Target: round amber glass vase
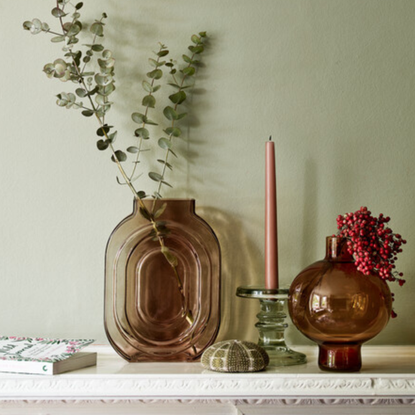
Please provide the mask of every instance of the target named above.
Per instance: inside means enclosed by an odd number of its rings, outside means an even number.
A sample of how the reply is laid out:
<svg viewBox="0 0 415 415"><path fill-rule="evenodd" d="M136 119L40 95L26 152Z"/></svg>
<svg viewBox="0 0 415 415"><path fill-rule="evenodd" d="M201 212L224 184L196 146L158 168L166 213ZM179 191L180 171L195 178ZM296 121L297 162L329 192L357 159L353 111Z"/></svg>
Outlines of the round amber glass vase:
<svg viewBox="0 0 415 415"><path fill-rule="evenodd" d="M154 200L143 200L149 212L156 212L166 203L165 211L156 219L163 230L162 242L177 260L177 266L173 267L161 250L161 241L154 236L154 227L141 214L136 200L133 213L121 222L112 233L108 242L106 252L105 308L105 325L106 333L111 345L122 357L131 362L146 361L191 361L199 359L204 350L214 342L218 331L220 320L220 249L218 241L213 231L205 221L195 214L195 201L187 199L162 199L153 204Z"/></svg>
<svg viewBox="0 0 415 415"><path fill-rule="evenodd" d="M319 346L319 366L322 370L355 372L360 370L362 364L361 357L361 345L377 335L388 323L391 313L392 300L390 291L387 283L374 274L365 275L358 271L353 261L353 257L348 253L345 239L336 237L327 237L326 244L326 256L324 260L316 262L305 269L297 276L290 287L289 296L289 310L293 323L305 336L316 342Z"/></svg>

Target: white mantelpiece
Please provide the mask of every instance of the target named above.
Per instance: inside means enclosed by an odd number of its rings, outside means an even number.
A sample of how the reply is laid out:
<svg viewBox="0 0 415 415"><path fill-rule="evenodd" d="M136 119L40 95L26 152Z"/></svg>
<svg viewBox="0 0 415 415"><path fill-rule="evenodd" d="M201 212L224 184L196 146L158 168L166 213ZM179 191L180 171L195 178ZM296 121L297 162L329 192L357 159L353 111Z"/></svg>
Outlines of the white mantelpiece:
<svg viewBox="0 0 415 415"><path fill-rule="evenodd" d="M37 376L10 374L0 374L0 411L1 415L34 414L73 414L76 406L76 414L176 414L262 414L323 414L328 413L415 414L415 346L385 347L363 346L363 367L361 372L352 374L321 372L316 365L316 347L295 348L306 353L309 361L306 365L279 368L269 367L266 371L252 374L222 374L204 370L199 363L142 363L128 364L106 346L95 346L98 356L98 366L56 376Z"/></svg>

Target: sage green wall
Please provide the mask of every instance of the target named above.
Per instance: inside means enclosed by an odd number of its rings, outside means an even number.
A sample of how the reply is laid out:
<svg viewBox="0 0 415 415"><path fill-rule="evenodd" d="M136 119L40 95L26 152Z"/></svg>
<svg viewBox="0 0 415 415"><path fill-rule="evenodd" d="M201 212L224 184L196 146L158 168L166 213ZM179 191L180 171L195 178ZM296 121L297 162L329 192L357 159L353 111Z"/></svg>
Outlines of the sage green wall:
<svg viewBox="0 0 415 415"><path fill-rule="evenodd" d="M170 180L175 186L166 196L195 197L199 213L215 228L223 251L223 321L219 339L232 338L256 339L254 326L257 303L235 298L236 287L242 284L259 284L263 282L264 196L264 143L271 134L277 145L280 264L281 283L287 287L301 269L324 255L324 239L336 231L336 215L367 205L375 214L382 212L392 217L391 227L409 240L398 262L408 281L404 288L395 287L397 318L373 341L382 344L415 344L413 325L415 283L413 249L415 242L414 212L415 98L415 2L411 0L209 0L84 0L83 15L89 19L108 13L106 45L113 50L117 61L117 89L109 122L117 127L122 144L130 141L134 127L129 114L140 109L142 93L140 84L148 68L147 59L160 41L168 44L174 57L184 53L191 34L206 29L211 38L189 107L191 115L184 129L188 141L179 143L180 158ZM22 22L37 17L53 25L52 0L0 1L0 91L1 137L0 166L0 335L91 337L106 342L103 326L103 259L107 238L117 223L131 211L132 198L127 188L117 185L115 165L95 147L95 123L75 111L57 108L54 96L72 86L48 79L42 72L43 65L60 57L60 45L51 44L45 34L34 36L22 30ZM307 343L293 328L288 335L293 343Z"/></svg>

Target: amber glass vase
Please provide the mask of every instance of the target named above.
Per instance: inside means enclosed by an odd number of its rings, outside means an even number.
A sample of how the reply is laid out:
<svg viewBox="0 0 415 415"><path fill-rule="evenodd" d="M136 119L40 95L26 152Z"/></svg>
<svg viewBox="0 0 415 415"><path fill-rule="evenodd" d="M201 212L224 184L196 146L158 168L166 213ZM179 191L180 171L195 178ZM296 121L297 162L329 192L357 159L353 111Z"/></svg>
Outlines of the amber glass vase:
<svg viewBox="0 0 415 415"><path fill-rule="evenodd" d="M146 361L190 361L197 360L205 349L212 344L218 332L220 320L220 249L218 241L213 231L205 221L195 214L195 200L161 199L153 206L153 200L143 200L149 212L156 211L166 202L166 207L163 213L158 219L167 230L162 242L177 259L177 266L173 267L162 253L160 240L155 239L152 224L140 214L137 200L134 206L134 211L115 228L108 241L106 253L105 309L105 327L107 336L111 345L122 357L131 362Z"/></svg>
<svg viewBox="0 0 415 415"><path fill-rule="evenodd" d="M290 287L289 296L289 311L293 322L302 333L319 345L319 366L322 370L351 372L360 370L362 364L361 357L361 345L377 335L388 323L391 313L392 299L388 284L374 274L365 275L357 271L353 258L347 251L346 239L328 236L326 243L326 256L324 260L316 262L305 269L297 276Z"/></svg>

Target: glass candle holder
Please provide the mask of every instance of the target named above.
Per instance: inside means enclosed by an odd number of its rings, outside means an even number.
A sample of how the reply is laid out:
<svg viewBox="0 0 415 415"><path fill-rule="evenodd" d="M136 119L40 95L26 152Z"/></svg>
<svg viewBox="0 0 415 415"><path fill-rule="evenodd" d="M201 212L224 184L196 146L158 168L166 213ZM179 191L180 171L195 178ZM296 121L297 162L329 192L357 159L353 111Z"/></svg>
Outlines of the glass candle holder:
<svg viewBox="0 0 415 415"><path fill-rule="evenodd" d="M289 289L266 289L262 287L252 286L242 286L237 288L236 295L241 298L256 299L260 301L260 311L257 315L258 321L255 325L259 332L259 337L258 344L265 349L269 356L271 366L287 366L305 364L307 359L305 354L291 350L286 344L285 339L285 330L288 326L286 313Z"/></svg>

